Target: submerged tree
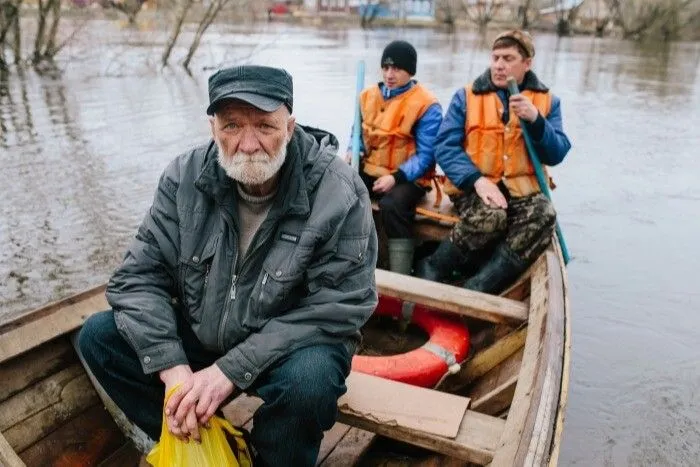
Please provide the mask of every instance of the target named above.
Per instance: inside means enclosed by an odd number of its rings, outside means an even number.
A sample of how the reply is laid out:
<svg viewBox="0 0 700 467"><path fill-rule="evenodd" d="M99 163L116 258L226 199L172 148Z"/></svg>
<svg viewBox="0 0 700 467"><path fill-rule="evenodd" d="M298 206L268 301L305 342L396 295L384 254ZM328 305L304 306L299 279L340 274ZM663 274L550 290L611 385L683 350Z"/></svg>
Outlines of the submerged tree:
<svg viewBox="0 0 700 467"><path fill-rule="evenodd" d="M554 5L557 21L556 31L559 36L567 36L571 34L572 30L572 25L574 22L580 8L583 4L583 1L573 2L569 0L556 0Z"/></svg>
<svg viewBox="0 0 700 467"><path fill-rule="evenodd" d="M468 19L479 27L479 29L485 29L488 25L495 17L503 5L503 2L496 0L478 0L474 1L468 1L464 3L464 9L466 12Z"/></svg>
<svg viewBox="0 0 700 467"><path fill-rule="evenodd" d="M203 16L200 20L196 31L185 58L181 64L188 70L192 59L197 50L206 31L210 26L224 7L231 6L236 8L236 11L244 11L249 5L252 0L211 0ZM182 31L182 27L190 9L194 2L193 0L181 0L182 2L178 8L173 28L167 41L161 60L161 64L165 67L168 63L173 49Z"/></svg>
<svg viewBox="0 0 700 467"><path fill-rule="evenodd" d="M19 63L21 56L21 36L19 19L21 0L0 0L0 68L5 67L7 62L5 56L5 49L9 46L10 39L12 42L11 48L12 50L14 63Z"/></svg>
<svg viewBox="0 0 700 467"><path fill-rule="evenodd" d="M164 50L161 60L161 64L164 68L168 64L170 56L180 34L186 17L190 9L194 2L194 0L180 0L177 6L175 20Z"/></svg>
<svg viewBox="0 0 700 467"><path fill-rule="evenodd" d="M624 38L636 38L648 35L655 35L666 40L674 39L678 37L682 28L688 25L693 28L693 18L698 16L698 0L650 0L646 1L638 0L607 0L609 8L612 12L615 23L620 27Z"/></svg>
<svg viewBox="0 0 700 467"><path fill-rule="evenodd" d="M534 19L538 13L538 0L520 0L520 1L517 7L517 18L519 25L521 29L525 30L529 29Z"/></svg>
<svg viewBox="0 0 700 467"><path fill-rule="evenodd" d="M136 24L136 19L137 15L141 10L145 0L100 0L100 3L103 8L107 9L111 8L121 12L126 15L129 25L132 26Z"/></svg>
<svg viewBox="0 0 700 467"><path fill-rule="evenodd" d="M455 30L457 19L464 10L463 5L461 0L436 0L435 5L435 13L436 19L446 26L447 30L451 35Z"/></svg>
<svg viewBox="0 0 700 467"><path fill-rule="evenodd" d="M32 57L32 63L37 64L44 60L52 60L60 48L57 46L56 39L61 13L61 0L38 0L37 16L37 29Z"/></svg>

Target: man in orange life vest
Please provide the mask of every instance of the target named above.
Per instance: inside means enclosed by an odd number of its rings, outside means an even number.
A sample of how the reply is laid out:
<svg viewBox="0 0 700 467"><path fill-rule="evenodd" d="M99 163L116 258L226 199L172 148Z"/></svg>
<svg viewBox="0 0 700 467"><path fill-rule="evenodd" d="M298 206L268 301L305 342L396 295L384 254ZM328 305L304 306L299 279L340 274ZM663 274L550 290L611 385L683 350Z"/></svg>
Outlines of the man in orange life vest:
<svg viewBox="0 0 700 467"><path fill-rule="evenodd" d="M460 217L449 238L445 239L431 256L419 262L416 273L419 277L439 281L447 280L455 271L464 272L474 266L480 253L487 252L489 258L477 273L462 283L465 288L490 293L498 292L518 276L541 254L551 241L556 215L551 202L541 193L519 124L519 119L524 121L540 161L550 167L563 161L571 145L563 130L560 102L530 69L535 52L531 36L526 32L514 30L501 33L493 43L490 68L473 82L455 93L436 139L436 158L449 180L444 191L449 194ZM508 95L507 80L511 75L518 81L520 95Z"/></svg>
<svg viewBox="0 0 700 467"><path fill-rule="evenodd" d="M362 125L361 149L362 153L360 174L373 198L379 200L382 222L389 241L389 263L392 271L410 274L413 256L412 224L416 206L429 188L435 165L434 141L442 119L442 109L434 95L412 78L416 74L417 54L412 45L404 41L393 41L385 47L381 59L383 81L364 90L360 97Z"/></svg>

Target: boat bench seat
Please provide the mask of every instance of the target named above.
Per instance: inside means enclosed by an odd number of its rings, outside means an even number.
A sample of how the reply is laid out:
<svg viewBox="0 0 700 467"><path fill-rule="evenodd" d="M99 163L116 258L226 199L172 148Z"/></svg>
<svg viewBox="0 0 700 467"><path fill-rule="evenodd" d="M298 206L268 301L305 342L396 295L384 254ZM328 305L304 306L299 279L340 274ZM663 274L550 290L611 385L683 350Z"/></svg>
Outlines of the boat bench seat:
<svg viewBox="0 0 700 467"><path fill-rule="evenodd" d="M464 411L458 426L454 424L454 406L459 406L463 409L470 404L469 398L440 392L432 389L418 387L378 377L351 372L346 382L349 391L339 401L339 409L338 422L368 431L479 465L487 465L492 461L505 429L505 420L468 409ZM439 435L423 426L445 418L445 410L449 411L452 422L444 421L445 424L456 430L456 436L452 437ZM408 418L408 424L414 427L404 426ZM451 402L443 401L449 397Z"/></svg>

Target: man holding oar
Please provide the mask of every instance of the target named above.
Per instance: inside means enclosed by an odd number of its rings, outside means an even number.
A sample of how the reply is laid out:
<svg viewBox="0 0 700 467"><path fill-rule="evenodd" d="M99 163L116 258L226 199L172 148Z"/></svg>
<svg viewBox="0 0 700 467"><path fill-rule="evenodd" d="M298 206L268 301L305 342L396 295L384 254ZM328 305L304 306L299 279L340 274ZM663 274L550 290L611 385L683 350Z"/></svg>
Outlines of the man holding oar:
<svg viewBox="0 0 700 467"><path fill-rule="evenodd" d="M454 271L461 272L472 266L481 250L495 248L488 260L475 275L464 282L464 288L490 293L498 292L527 268L549 246L556 221L556 213L550 200L542 194L530 156L537 157L542 164L554 166L563 160L571 145L563 130L560 102L530 69L535 52L531 36L519 29L501 33L493 43L490 68L470 84L455 93L436 139L436 160L449 178L444 190L451 198L460 217L449 238L445 239L433 254L419 263L417 276L431 280L442 281L449 279ZM518 83L519 94L511 95L508 91L508 77L513 77ZM536 154L528 155L523 130L529 134ZM524 122L522 130L519 120Z"/></svg>
<svg viewBox="0 0 700 467"><path fill-rule="evenodd" d="M416 74L417 52L409 42L397 40L387 45L382 53L381 64L383 81L364 90L360 95L361 127L361 150L363 154L360 165L360 174L373 198L378 199L383 227L389 240L389 262L391 271L411 274L413 251L412 225L417 205L430 187L435 165L434 150L434 141L442 119L442 109L435 96L412 77Z"/></svg>

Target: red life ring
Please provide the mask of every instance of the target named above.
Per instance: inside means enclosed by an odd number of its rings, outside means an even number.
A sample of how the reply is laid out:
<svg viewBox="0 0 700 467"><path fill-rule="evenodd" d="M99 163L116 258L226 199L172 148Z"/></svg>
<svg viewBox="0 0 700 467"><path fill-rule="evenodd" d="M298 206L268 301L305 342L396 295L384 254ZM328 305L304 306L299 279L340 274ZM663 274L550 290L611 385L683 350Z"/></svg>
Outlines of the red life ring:
<svg viewBox="0 0 700 467"><path fill-rule="evenodd" d="M438 315L430 308L389 297L380 296L378 305L375 311L376 314L398 318L402 317L419 326L429 334L429 340L423 346L403 354L387 356L374 356L354 355L352 362L352 370L422 387L434 387L448 372L452 373L459 370L459 364L463 362L467 356L469 348L469 331L463 324Z"/></svg>

